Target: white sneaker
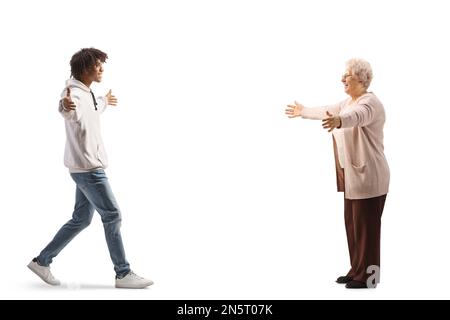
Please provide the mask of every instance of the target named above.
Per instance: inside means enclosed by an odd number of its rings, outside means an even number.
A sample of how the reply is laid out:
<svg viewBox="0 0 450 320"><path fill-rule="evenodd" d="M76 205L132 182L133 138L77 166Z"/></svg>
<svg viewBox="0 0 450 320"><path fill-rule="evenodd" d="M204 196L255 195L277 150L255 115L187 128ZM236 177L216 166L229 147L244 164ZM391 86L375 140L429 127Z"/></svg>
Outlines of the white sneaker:
<svg viewBox="0 0 450 320"><path fill-rule="evenodd" d="M144 278L137 275L132 271L130 271L127 275L120 279L116 277L115 283L115 287L118 288L128 288L139 289L147 287L153 284L153 281Z"/></svg>
<svg viewBox="0 0 450 320"><path fill-rule="evenodd" d="M49 267L42 266L37 263L38 262L32 261L28 264L28 268L41 278L43 281L50 285L51 285L55 286L60 285L60 281L55 278L52 274Z"/></svg>

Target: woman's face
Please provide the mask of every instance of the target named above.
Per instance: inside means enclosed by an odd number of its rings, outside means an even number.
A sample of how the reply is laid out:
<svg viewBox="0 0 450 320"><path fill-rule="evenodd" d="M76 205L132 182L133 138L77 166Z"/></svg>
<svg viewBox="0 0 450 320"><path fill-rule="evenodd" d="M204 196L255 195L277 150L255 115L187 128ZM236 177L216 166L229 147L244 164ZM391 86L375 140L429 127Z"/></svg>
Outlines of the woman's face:
<svg viewBox="0 0 450 320"><path fill-rule="evenodd" d="M345 73L343 75L341 80L344 85L344 91L351 96L353 96L358 92L360 91L362 86L357 77L353 75L352 71L348 68Z"/></svg>

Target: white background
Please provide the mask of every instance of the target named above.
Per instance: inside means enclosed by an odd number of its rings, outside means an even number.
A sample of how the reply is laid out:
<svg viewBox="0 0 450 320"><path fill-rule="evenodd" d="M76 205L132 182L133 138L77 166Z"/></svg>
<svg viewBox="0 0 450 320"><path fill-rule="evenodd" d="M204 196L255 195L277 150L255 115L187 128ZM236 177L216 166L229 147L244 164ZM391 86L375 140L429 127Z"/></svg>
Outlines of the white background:
<svg viewBox="0 0 450 320"><path fill-rule="evenodd" d="M15 1L0 3L1 48L0 53L0 144L0 191L1 299L19 299L333 299L450 298L448 271L450 267L450 221L448 205L449 158L448 153L449 62L447 1L317 1L91 1ZM362 57L371 62L375 76L371 88L385 105L387 120L385 128L385 151L391 170L391 186L382 220L382 281L376 290L352 291L334 283L335 278L346 273L349 267L343 217L343 195L336 192L331 135L321 128L320 122L285 117L285 105L296 99L309 107L337 102L345 98L340 78L347 58ZM102 117L103 134L110 161L107 174L123 214L122 230L127 256L135 272L156 281L148 290L114 290L114 273L109 257L99 216L55 259L51 270L65 283L59 289L45 285L25 266L48 242L62 224L70 218L74 203L75 186L63 164L64 123L57 111L57 101L70 72L69 59L79 48L94 46L108 53L103 82L92 87L99 96L111 88L119 100L119 107L111 107Z"/></svg>

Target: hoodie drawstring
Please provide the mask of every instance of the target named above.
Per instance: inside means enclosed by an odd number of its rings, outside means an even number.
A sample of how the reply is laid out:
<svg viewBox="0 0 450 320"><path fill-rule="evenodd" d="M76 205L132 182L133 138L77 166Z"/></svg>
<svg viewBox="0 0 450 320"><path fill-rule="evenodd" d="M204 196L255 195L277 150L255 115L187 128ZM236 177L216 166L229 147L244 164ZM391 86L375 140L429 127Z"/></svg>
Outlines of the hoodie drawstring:
<svg viewBox="0 0 450 320"><path fill-rule="evenodd" d="M93 94L92 90L90 90L91 95L93 99L95 109L97 112L97 104L94 93Z"/></svg>

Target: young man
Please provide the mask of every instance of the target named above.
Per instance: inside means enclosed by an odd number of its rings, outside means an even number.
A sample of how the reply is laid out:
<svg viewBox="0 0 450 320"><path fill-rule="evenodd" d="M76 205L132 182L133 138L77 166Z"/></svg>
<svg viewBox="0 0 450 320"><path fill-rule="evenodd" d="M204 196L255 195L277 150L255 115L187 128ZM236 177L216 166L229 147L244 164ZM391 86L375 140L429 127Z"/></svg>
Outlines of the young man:
<svg viewBox="0 0 450 320"><path fill-rule="evenodd" d="M153 284L153 282L138 276L130 270L130 266L126 259L120 231L121 214L103 169L107 167L107 159L100 132L100 126L99 115L106 109L107 105L117 105L117 100L110 90L105 96L96 98L90 88L92 82L102 82L103 64L107 58L107 54L97 49L91 48L85 48L74 54L70 62L71 68L71 79L67 80L59 105L59 111L65 120L66 139L64 162L76 184L76 201L72 218L57 233L51 242L27 266L44 281L51 285L59 285L60 281L54 278L49 267L54 257L80 232L90 224L95 210L99 212L103 223L107 244L116 274L115 287L120 288L144 288Z"/></svg>

